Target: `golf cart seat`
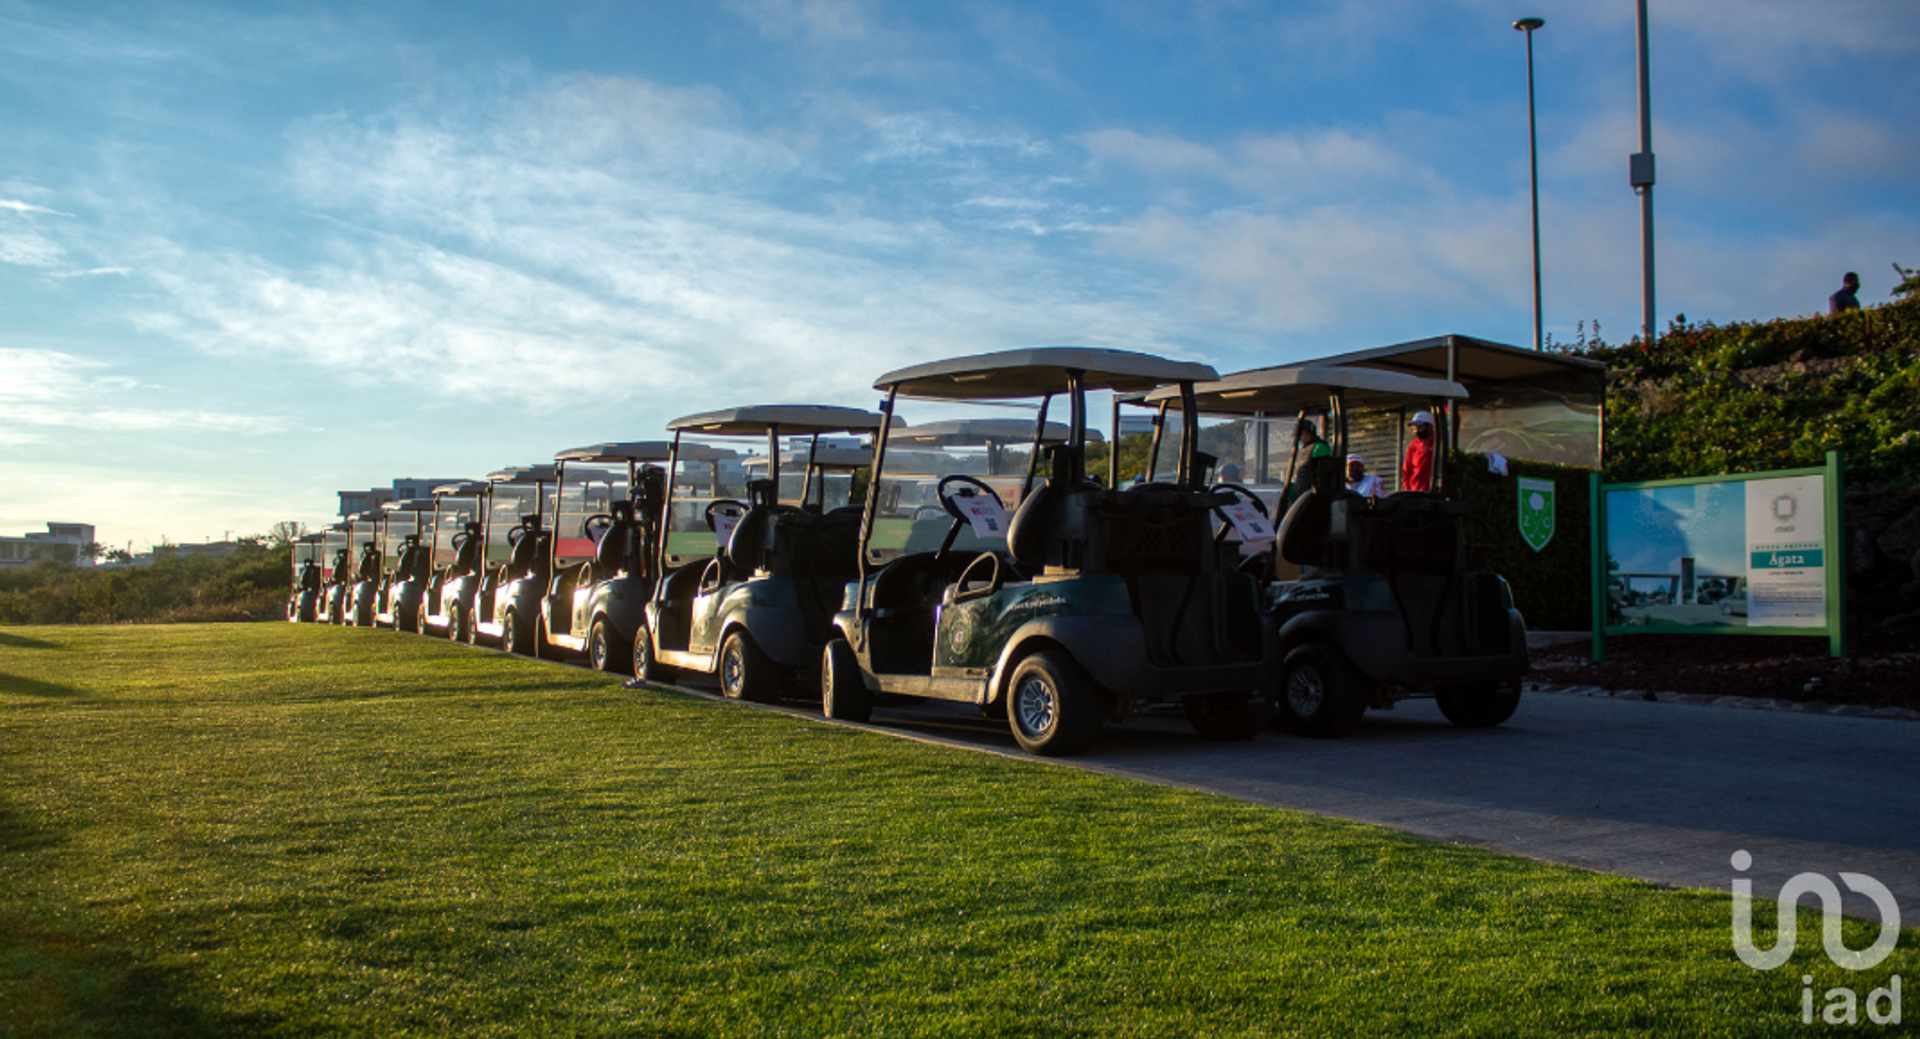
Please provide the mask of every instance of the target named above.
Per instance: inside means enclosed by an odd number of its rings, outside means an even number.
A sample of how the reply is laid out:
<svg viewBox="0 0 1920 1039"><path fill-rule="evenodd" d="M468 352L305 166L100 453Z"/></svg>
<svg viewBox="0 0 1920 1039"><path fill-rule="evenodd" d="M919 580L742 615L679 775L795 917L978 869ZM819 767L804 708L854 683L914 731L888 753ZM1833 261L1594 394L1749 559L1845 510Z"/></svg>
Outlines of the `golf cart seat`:
<svg viewBox="0 0 1920 1039"><path fill-rule="evenodd" d="M1084 456L1057 443L1044 449L1050 474L1025 494L1007 522L1008 555L1027 573L1042 574L1049 567L1077 569L1087 565L1089 537L1087 518L1105 492L1101 485L1086 478L1083 470Z"/></svg>
<svg viewBox="0 0 1920 1039"><path fill-rule="evenodd" d="M419 543L418 537L410 535L407 539L406 546L401 554L397 568L397 576L402 580L426 580L430 575L430 551Z"/></svg>
<svg viewBox="0 0 1920 1039"><path fill-rule="evenodd" d="M608 578L627 568L631 556L632 542L636 526L631 501L614 501L609 504L611 522L597 544L591 563L590 579Z"/></svg>

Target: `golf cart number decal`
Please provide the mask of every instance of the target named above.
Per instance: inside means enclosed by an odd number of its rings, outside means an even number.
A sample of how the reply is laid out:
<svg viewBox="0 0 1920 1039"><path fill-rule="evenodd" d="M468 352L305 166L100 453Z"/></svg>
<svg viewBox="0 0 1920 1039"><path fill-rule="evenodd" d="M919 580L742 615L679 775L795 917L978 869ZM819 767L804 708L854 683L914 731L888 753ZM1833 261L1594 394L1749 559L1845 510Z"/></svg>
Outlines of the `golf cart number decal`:
<svg viewBox="0 0 1920 1039"><path fill-rule="evenodd" d="M996 499L985 494L953 499L956 506L969 521L976 536L989 539L1004 539L1006 535L1005 513Z"/></svg>

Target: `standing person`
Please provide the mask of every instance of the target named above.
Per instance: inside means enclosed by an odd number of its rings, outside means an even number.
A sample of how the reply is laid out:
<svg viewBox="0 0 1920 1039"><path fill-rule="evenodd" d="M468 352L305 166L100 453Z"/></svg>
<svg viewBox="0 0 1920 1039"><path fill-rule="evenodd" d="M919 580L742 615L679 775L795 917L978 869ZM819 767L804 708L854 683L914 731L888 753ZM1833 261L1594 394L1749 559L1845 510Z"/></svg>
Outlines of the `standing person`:
<svg viewBox="0 0 1920 1039"><path fill-rule="evenodd" d="M1350 492L1369 498L1377 498L1383 495L1384 491L1383 483L1377 475L1367 473L1362 455L1354 452L1347 456L1346 486Z"/></svg>
<svg viewBox="0 0 1920 1039"><path fill-rule="evenodd" d="M1409 424L1414 429L1414 438L1408 445L1401 469L1399 490L1403 491L1428 492L1433 491L1435 459L1435 441L1434 418L1431 412L1420 410L1415 413Z"/></svg>
<svg viewBox="0 0 1920 1039"><path fill-rule="evenodd" d="M1829 305L1829 314L1836 315L1847 311L1861 309L1856 295L1860 284L1858 275L1854 272L1849 272L1844 275L1842 288L1830 296Z"/></svg>
<svg viewBox="0 0 1920 1039"><path fill-rule="evenodd" d="M1315 485L1317 469L1330 463L1331 453L1331 446L1320 437L1314 421L1301 417L1297 423L1294 438L1294 456L1298 459L1294 480L1291 489L1291 498L1297 499Z"/></svg>

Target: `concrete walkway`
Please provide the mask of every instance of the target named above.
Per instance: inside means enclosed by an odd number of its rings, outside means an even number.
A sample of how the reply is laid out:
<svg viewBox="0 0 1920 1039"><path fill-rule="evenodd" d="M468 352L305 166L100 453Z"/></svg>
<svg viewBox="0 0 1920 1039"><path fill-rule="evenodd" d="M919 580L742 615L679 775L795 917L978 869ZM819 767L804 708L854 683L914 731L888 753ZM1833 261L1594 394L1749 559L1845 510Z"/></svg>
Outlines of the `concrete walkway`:
<svg viewBox="0 0 1920 1039"><path fill-rule="evenodd" d="M1272 732L1245 743L1208 743L1177 718L1152 717L1106 728L1094 751L1066 763L1107 773L1349 819L1674 886L1729 890L1733 852L1751 852L1755 894L1768 897L1798 871L1867 873L1893 889L1908 927L1920 924L1920 725L1910 722L1530 693L1513 720L1494 730L1456 730L1429 701L1410 701L1389 712L1371 712L1361 731L1341 740L1311 740ZM937 704L877 708L871 728L999 753L1019 754L1002 722L988 722L969 709ZM1877 920L1870 902L1848 892L1847 911Z"/></svg>

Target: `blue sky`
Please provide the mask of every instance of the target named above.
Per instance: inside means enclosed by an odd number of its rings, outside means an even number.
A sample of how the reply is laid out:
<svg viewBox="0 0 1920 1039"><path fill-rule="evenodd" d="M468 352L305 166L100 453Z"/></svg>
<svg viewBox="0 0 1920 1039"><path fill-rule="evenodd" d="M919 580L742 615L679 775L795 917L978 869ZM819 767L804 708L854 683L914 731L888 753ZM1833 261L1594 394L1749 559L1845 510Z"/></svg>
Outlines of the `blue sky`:
<svg viewBox="0 0 1920 1039"><path fill-rule="evenodd" d="M1632 0L1006 3L888 4L846 0L738 0L712 3L42 4L0 1L0 487L0 534L61 520L95 522L107 544L191 541L331 515L335 491L407 475L467 477L583 442L655 436L668 418L709 407L774 400L868 404L879 372L939 355L1064 341L1200 358L1226 371L1455 331L1521 344L1531 339L1523 39L1508 23L1536 13L1546 322L1558 339L1594 318L1617 341L1639 323L1638 204L1626 182L1626 155L1637 147ZM1867 303L1886 300L1895 262L1920 266L1920 30L1911 0L1652 0L1662 315L1726 321L1811 312L1855 269Z"/></svg>

